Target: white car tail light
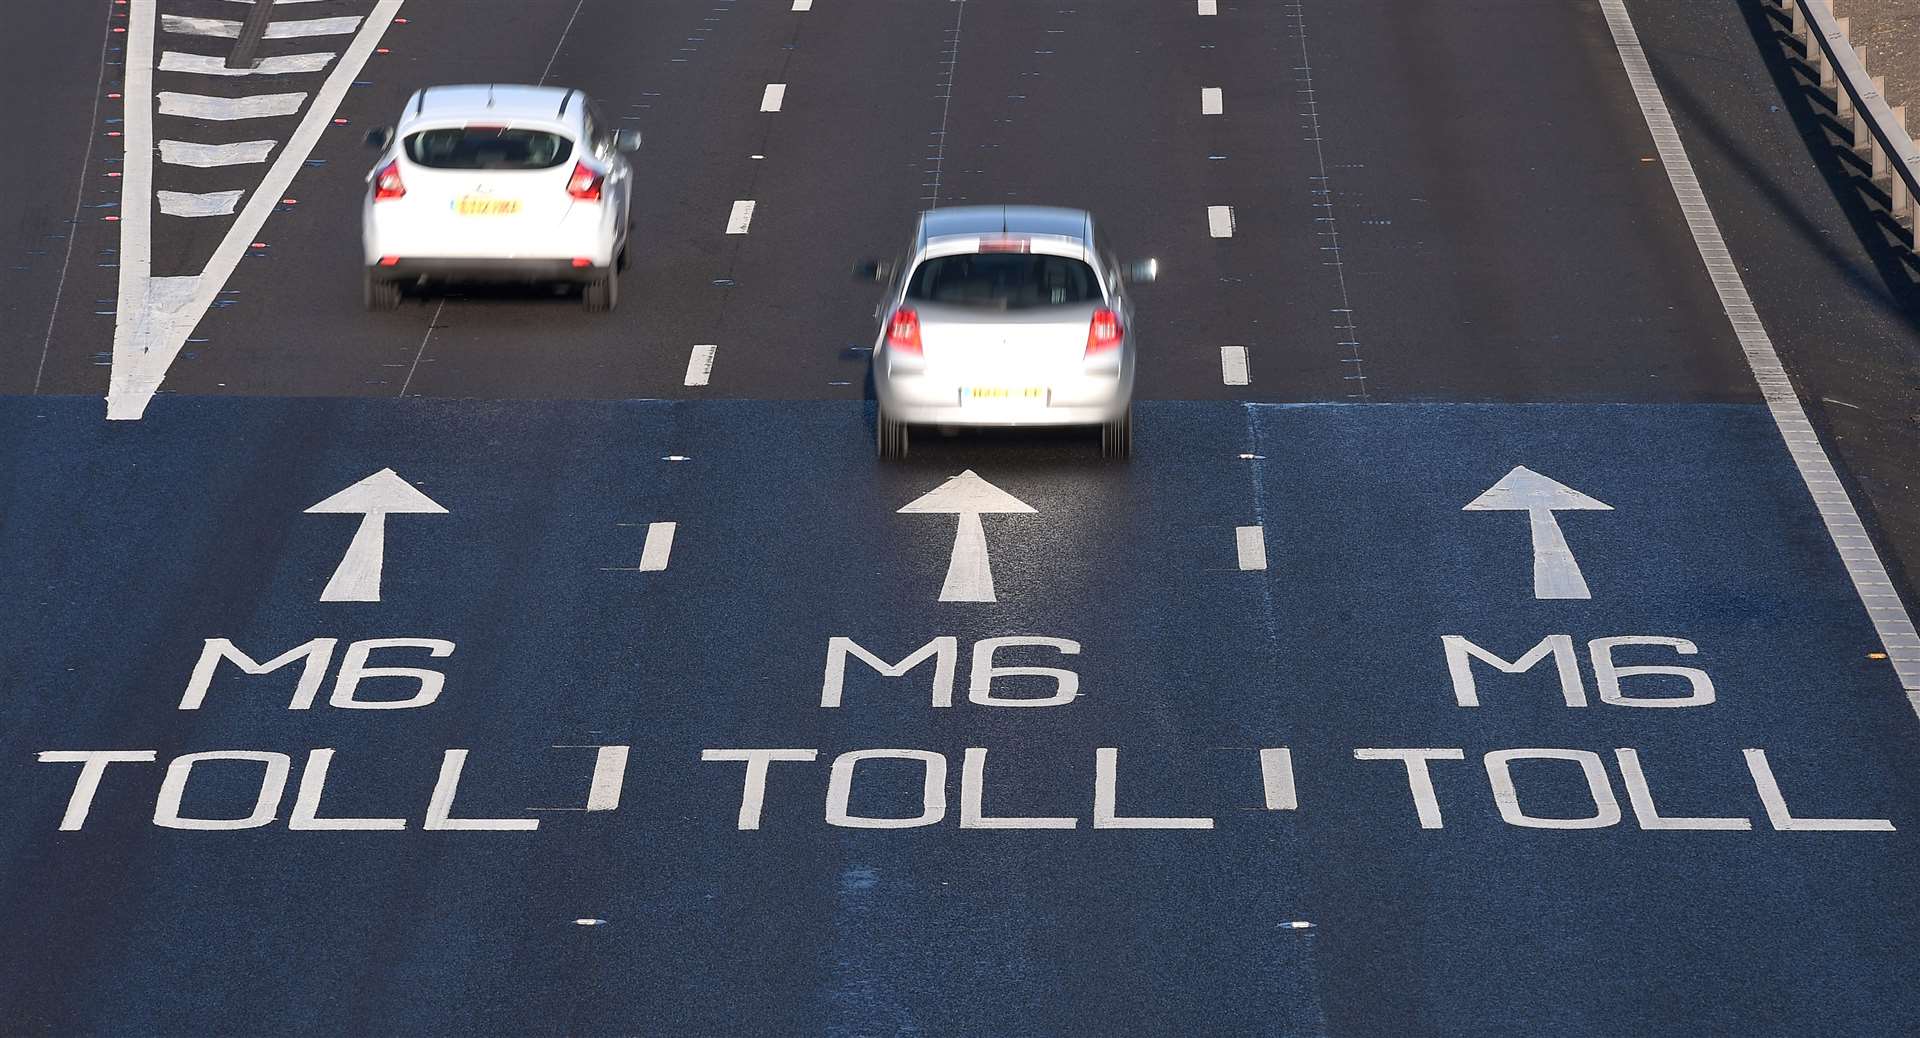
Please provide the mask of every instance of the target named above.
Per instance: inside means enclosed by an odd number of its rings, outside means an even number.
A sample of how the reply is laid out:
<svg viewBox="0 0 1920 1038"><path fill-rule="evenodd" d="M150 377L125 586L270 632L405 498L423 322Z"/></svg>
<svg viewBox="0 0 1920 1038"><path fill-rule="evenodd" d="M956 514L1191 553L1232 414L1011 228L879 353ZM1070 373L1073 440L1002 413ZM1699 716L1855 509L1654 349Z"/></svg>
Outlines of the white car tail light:
<svg viewBox="0 0 1920 1038"><path fill-rule="evenodd" d="M374 202L403 198L407 193L395 160L388 163L376 173L374 185Z"/></svg>
<svg viewBox="0 0 1920 1038"><path fill-rule="evenodd" d="M577 162L567 185L567 193L575 199L585 201L601 201L604 174L581 162Z"/></svg>

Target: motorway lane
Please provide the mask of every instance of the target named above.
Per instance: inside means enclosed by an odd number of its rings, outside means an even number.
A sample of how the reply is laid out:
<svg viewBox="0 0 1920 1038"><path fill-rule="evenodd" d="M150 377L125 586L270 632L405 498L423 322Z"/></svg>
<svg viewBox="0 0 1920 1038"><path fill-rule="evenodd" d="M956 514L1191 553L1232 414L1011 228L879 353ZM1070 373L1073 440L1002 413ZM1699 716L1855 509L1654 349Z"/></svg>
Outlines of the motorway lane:
<svg viewBox="0 0 1920 1038"><path fill-rule="evenodd" d="M4 429L52 445L8 464L4 626L16 633L6 719L5 863L16 890L15 939L42 951L5 975L0 1001L51 1030L345 1030L1050 1033L1860 1032L1919 1025L1899 977L1920 908L1911 897L1914 727L1873 636L1761 407L1143 404L1144 449L1123 480L1064 447L937 448L918 463L877 469L862 456L862 406L738 402L502 404L196 400L131 430L98 422L81 400L6 403ZM320 815L407 819L403 832L314 833L288 829L290 790L262 828L223 833L160 829L151 821L164 760L221 748L290 753L297 773L312 747L338 748ZM377 649L371 663L444 669L446 687L433 704L404 710L286 709L293 676L218 671L196 711L178 707L205 638L224 637L261 661L314 637L447 639L450 655ZM948 760L947 809L925 829L857 829L822 822L829 758L878 746L931 750ZM1481 757L1524 746L1598 753L1619 818L1587 831L1504 821ZM1522 516L1460 510L1518 460L1614 506L1560 517L1594 598L1535 602ZM449 514L393 517L379 603L316 602L354 521L302 510L383 464L413 481ZM937 604L954 520L895 511L967 463L1036 512L985 518L998 601ZM1645 644L1617 649L1619 665L1694 666L1711 677L1714 702L1653 710L1610 703L1586 642L1614 635L1689 639L1692 656ZM1012 647L996 663L1070 668L1080 695L1053 707L983 706L968 694L977 637L1072 638L1079 653ZM931 706L929 666L890 680L852 663L836 706L823 707L822 658L838 636L893 662L943 634L959 640L954 705ZM1568 707L1549 661L1521 677L1473 663L1480 706L1459 706L1442 639L1454 634L1508 660L1553 633L1571 634L1584 706ZM1512 765L1522 819L1604 815L1566 760ZM423 808L445 748L470 749L453 816L541 819L535 832L422 832ZM1077 818L1073 830L955 831L964 748L987 749L984 814ZM1887 819L1901 831L1782 832L1769 821L1740 751L1761 747L1795 816ZM151 748L158 762L113 764L81 829L56 832L78 769L36 753ZM207 763L186 789L187 817L240 817L257 792L259 765ZM849 812L896 819L920 812L914 765L875 761L857 771ZM1096 747L1118 751L1118 814L1214 819L1209 830L1092 828ZM703 750L815 748L817 761L773 764L757 829L738 829L743 769ZM1660 815L1747 819L1748 832L1662 832L1630 804L1616 748L1637 749ZM621 807L608 813L541 812L585 797L593 744L631 745ZM1421 827L1402 764L1353 756L1364 748L1456 748L1432 767L1439 827ZM1299 810L1265 810L1257 749L1293 751ZM646 522L681 524L667 568L633 573ZM1264 524L1268 570L1235 565L1233 526ZM1675 699L1689 681L1626 673L1623 696ZM998 697L1044 697L1052 679L1014 677L986 687ZM390 678L359 698L398 700L414 685Z"/></svg>
<svg viewBox="0 0 1920 1038"><path fill-rule="evenodd" d="M244 266L208 326L248 331L250 356L215 348L191 385L276 398L167 400L141 426L103 426L90 400L8 401L6 685L50 691L8 702L8 872L47 951L0 990L52 1027L739 1031L1860 1031L1909 1024L1901 970L1915 916L1907 875L1912 719L1763 411L1696 401L1752 400L1657 171L1604 164L1645 145L1643 127L1556 120L1527 138L1594 202L1514 218L1471 191L1401 238L1366 222L1395 214L1361 209L1348 268L1384 397L1587 399L1661 406L1142 407L1140 459L1110 466L1069 438L920 440L913 464L878 469L854 402L564 404L286 400L291 394L398 395L380 367L415 356L436 303L373 319L291 290L338 274L323 249L352 258L351 215L366 155L354 141L413 85L375 77L315 157L350 170L320 219L303 205L269 223L298 245ZM746 3L644 11L587 3L554 72L608 96L676 106L640 156L681 207L661 215L662 260L690 290L724 261L733 290L593 323L570 303L451 299L420 366L421 391L454 396L857 396L868 295L833 257L792 270L821 240L884 249L901 232L925 164L939 54L956 4L796 14ZM1306 245L1312 186L1275 187L1274 170L1301 172L1310 155L1270 112L1293 82L1249 72L1289 39L1286 14L1229 8L1219 20L1153 17L1161 55L1131 55L1124 32L1031 9L969 0L948 132L942 199L996 181L1051 196L1077 187L1072 163L1032 156L1100 150L1141 178L1088 179L1170 277L1142 294L1160 344L1146 396L1343 399L1309 310L1223 277L1334 289ZM85 829L56 833L76 767L31 756L52 747L340 749L323 814L409 818L407 832L197 834L153 827L161 763L115 765ZM1330 175L1344 207L1450 162L1524 193L1534 182L1422 138L1425 152L1386 159L1341 150L1419 112L1442 120L1480 81L1452 65L1377 99L1349 70L1414 63L1433 39L1305 7ZM1562 706L1547 663L1522 679L1480 671L1485 706L1455 707L1439 635L1457 632L1509 659L1553 633L1688 637L1720 692L1713 706L1650 710ZM432 708L282 710L291 680L227 674L193 713L174 708L203 639L274 654L315 635L447 637L449 690ZM859 746L923 747L946 754L953 803L926 830L873 832L825 826L821 806L829 758ZM1490 749L1548 746L1596 751L1625 817L1586 833L1503 823L1480 759ZM1561 521L1596 597L1591 603L1528 598L1525 521L1459 510L1512 464L1528 464L1616 506ZM377 605L317 603L352 518L301 510L382 465L453 510L390 522L385 599ZM937 603L952 519L893 512L971 466L1040 510L985 519L1001 602ZM1028 633L1075 637L1085 695L1063 708L1006 710L966 702L974 638ZM456 816L581 803L591 754L552 745L631 744L625 799L610 813L544 815L539 833L421 833L426 796L445 747L472 747ZM895 682L850 678L845 707L818 707L820 661L828 636L845 634L894 661L939 632L961 639L960 694L950 711L924 705L925 669ZM1540 17L1542 68L1507 72L1632 104L1581 6ZM964 746L990 747L988 814L1078 815L1076 832L952 833ZM1892 818L1897 834L1774 832L1737 750L1764 746L1798 814ZM1207 833L1090 830L1094 746L1117 747L1123 812L1216 815ZM775 764L762 830L733 828L740 764L701 763L712 746L816 746L814 764ZM1750 817L1734 834L1647 832L1636 822L1614 749L1637 746L1664 813ZM1353 759L1357 746L1459 748L1433 767L1446 829L1419 828L1401 766ZM1525 807L1571 817L1594 809L1565 761L1515 765ZM1219 387L1213 341L1230 319L1293 328L1256 346L1255 386ZM630 81L676 18L703 33L681 95ZM1254 749L1287 744L1299 763L1301 811L1263 810ZM551 54L570 5L532 8L498 67ZM1557 318L1543 353L1491 350L1466 329L1486 320L1520 342L1523 303ZM188 808L244 812L248 771L204 764ZM900 765L862 764L854 806L878 814L911 802ZM1568 275L1546 230L1614 239L1587 281ZM1205 238L1203 207L1241 191L1270 200L1242 208L1247 234ZM641 556L647 522L679 521L671 567L628 573ZM1453 280L1478 294L1428 331L1420 285ZM721 340L714 386L688 392L678 384L690 343ZM1262 523L1271 567L1236 566L1234 527ZM764 207L746 239L720 236L727 204L755 196ZM461 49L419 56L438 80L475 78ZM850 133L842 112L880 94L882 133ZM578 339L577 366L541 365L557 331ZM1227 116L1199 118L1198 86L1224 84ZM790 81L781 114L755 112L764 82ZM1125 49L1139 74L1103 87L1097 74Z"/></svg>
<svg viewBox="0 0 1920 1038"><path fill-rule="evenodd" d="M1501 4L1426 20L1366 4L1324 18L1293 6L1260 7L1209 20L1168 4L1137 5L1138 19L977 0L961 5L838 5L798 14L774 5L582 5L559 53L526 40L560 37L574 4L514 5L503 31L482 31L438 8L413 10L342 109L353 125L329 131L297 185L301 205L268 223L269 246L248 256L165 385L165 392L543 398L682 396L687 352L698 342L721 346L709 395L811 399L861 396L860 350L871 336L873 292L841 276L853 257L896 252L926 194L935 141L948 203L1049 200L1092 207L1128 255L1160 255L1166 278L1141 294L1142 394L1149 397L1343 401L1366 392L1394 399L1751 400L1745 369L1696 265L1659 166L1641 161L1641 129L1597 13ZM498 78L536 80L552 57L552 82L578 83L650 138L636 165L637 256L620 313L593 319L535 293L477 290L374 316L357 310L353 226L366 156L356 141L421 83ZM1537 45L1494 64L1443 59L1518 18ZM1223 387L1216 362L1220 345L1248 345L1254 384ZM1205 206L1233 205L1239 227L1231 240L1206 236ZM722 234L728 208L741 197L759 203L749 235ZM78 391L98 374L70 350L57 390ZM790 82L782 112L756 111L766 83ZM1225 114L1200 116L1200 87L1223 89ZM949 104L942 55L949 38L959 39ZM1501 84L1536 84L1490 110Z"/></svg>

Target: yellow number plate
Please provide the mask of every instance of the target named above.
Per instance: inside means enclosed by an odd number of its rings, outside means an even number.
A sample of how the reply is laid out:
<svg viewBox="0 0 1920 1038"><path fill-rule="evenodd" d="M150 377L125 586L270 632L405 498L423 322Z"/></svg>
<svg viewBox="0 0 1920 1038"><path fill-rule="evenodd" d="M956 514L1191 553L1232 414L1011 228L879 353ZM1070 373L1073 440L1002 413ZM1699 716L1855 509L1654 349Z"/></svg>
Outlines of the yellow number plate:
<svg viewBox="0 0 1920 1038"><path fill-rule="evenodd" d="M482 196L463 196L456 200L454 208L457 215L470 216L512 215L520 210L520 200L510 199L499 199Z"/></svg>
<svg viewBox="0 0 1920 1038"><path fill-rule="evenodd" d="M979 400L1029 400L1044 399L1047 391L1042 387L1009 388L1005 387L972 387L965 392L966 399Z"/></svg>

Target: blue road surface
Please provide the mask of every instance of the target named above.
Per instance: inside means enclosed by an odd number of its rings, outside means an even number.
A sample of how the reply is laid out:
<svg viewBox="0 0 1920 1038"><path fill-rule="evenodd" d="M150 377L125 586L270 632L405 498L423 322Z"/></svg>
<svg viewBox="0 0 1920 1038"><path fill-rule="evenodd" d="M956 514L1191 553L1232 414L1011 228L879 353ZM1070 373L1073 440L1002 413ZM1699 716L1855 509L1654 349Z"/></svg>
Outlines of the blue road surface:
<svg viewBox="0 0 1920 1038"><path fill-rule="evenodd" d="M863 404L743 402L519 403L162 398L140 426L101 423L97 399L0 399L0 479L0 856L11 957L0 968L0 1015L12 1030L59 1033L1256 1034L1913 1033L1920 728L1764 408L1743 405L1138 405L1136 460L1101 464L1091 441L922 437L907 464L875 464ZM208 832L154 824L171 760L218 749L287 754L292 773L261 826ZM1461 509L1520 464L1612 507L1556 514L1592 599L1536 600L1527 514ZM448 510L387 519L379 602L319 601L360 520L305 509L385 467ZM896 510L969 468L1035 511L983 517L997 601L939 602L958 519ZM368 665L437 670L445 690L416 709L330 706L341 656L355 640L451 641L443 659L410 647L372 649ZM254 677L221 663L196 710L180 706L207 639L225 639L262 662L318 637L340 640L311 708L292 710L300 663ZM1070 669L1079 694L1058 706L990 705L972 697L978 640L1008 635L1071 641L1001 648L991 666ZM207 759L178 797L182 818L246 818L269 764ZM1473 660L1478 706L1460 706L1442 639L1453 636L1508 661L1564 634L1585 706L1569 706L1552 658L1515 675ZM833 638L894 664L937 638L954 639L952 705L940 707L933 659L897 678L849 661L837 706L821 705ZM334 749L320 816L405 819L398 831L311 831L288 826L310 750ZM1685 674L1631 674L1633 666L1693 667L1711 680L1712 703L1650 707L1605 702L1592 640L1684 639L1614 648L1624 698L1697 695ZM449 749L468 749L452 817L539 820L537 830L428 831L429 803ZM108 764L82 826L60 830L82 768L41 753L152 750L154 761ZM902 829L829 825L834 759L867 748L927 751L852 764L848 818L938 820ZM1072 828L963 828L966 749L986 749L982 814L1072 820ZM1651 829L1631 796L1618 749L1634 750L1661 817L1746 819L1747 829ZM1780 830L1744 750L1758 750L1794 818L1883 820L1895 829ZM739 829L747 767L703 751L813 750L769 767L756 828ZM1116 818L1208 819L1209 828L1095 827L1102 749L1112 750ZM1578 756L1516 758L1504 817L1486 755L1515 748L1589 752L1603 771L1591 789ZM584 812L601 745L630 746L617 808ZM1436 827L1423 827L1406 764L1357 751L1429 750ZM1289 749L1298 808L1272 807L1260 750ZM995 677L988 697L1045 699L1055 678ZM678 524L665 569L637 566L654 522ZM1241 569L1235 527L1261 525L1268 568ZM406 700L418 680L373 677L360 700ZM1514 824L1520 819L1596 819L1593 829Z"/></svg>

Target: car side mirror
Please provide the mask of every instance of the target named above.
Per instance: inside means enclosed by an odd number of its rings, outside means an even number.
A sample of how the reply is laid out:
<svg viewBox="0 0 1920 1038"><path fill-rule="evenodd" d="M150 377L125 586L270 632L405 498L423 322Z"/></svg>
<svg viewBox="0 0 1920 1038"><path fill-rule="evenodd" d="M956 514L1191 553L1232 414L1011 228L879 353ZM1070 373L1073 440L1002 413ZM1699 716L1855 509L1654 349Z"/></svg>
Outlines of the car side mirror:
<svg viewBox="0 0 1920 1038"><path fill-rule="evenodd" d="M1148 259L1128 264L1123 271L1122 276L1125 281L1141 284L1151 283L1157 280L1158 272L1158 264L1157 259Z"/></svg>
<svg viewBox="0 0 1920 1038"><path fill-rule="evenodd" d="M635 152L641 147L642 137L640 131L636 129L620 129L615 131L614 142L617 151L624 154L630 154Z"/></svg>
<svg viewBox="0 0 1920 1038"><path fill-rule="evenodd" d="M885 282L892 277L894 265L889 261L869 259L855 263L853 270L854 277L858 280L870 281L878 283Z"/></svg>
<svg viewBox="0 0 1920 1038"><path fill-rule="evenodd" d="M365 136L365 143L368 148L378 151L384 151L392 144L395 134L394 127L380 127L368 131Z"/></svg>

